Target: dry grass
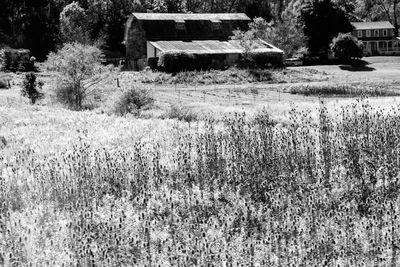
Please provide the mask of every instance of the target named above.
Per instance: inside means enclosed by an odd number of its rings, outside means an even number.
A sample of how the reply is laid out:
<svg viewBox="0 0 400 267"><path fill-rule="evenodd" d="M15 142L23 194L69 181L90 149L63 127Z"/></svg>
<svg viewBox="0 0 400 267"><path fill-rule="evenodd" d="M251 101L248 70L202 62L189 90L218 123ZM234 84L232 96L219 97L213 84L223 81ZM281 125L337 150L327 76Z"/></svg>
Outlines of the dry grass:
<svg viewBox="0 0 400 267"><path fill-rule="evenodd" d="M390 88L370 86L364 86L348 84L332 84L314 85L310 85L305 85L291 86L288 91L292 94L298 94L308 96L336 97L340 96L351 97L357 97L366 96L377 97L400 96L400 90L395 90Z"/></svg>
<svg viewBox="0 0 400 267"><path fill-rule="evenodd" d="M151 119L139 119L133 116L121 117L106 114L132 80L122 77L119 89L113 80L101 85L99 107L92 111L77 112L65 110L52 102L51 93L52 87L51 78L44 74L39 77L46 81L44 90L47 96L39 105L29 106L19 95L19 79L14 79L12 88L0 96L0 134L7 142L0 147L0 266L60 266L65 265L92 266L221 266L227 265L272 266L398 266L400 199L399 165L400 108L395 97L380 97L368 99L330 98L323 104L317 98L283 93L293 85L285 84L271 85L253 84L194 87L150 87L155 98L158 115L146 113ZM170 106L178 101L182 106Z"/></svg>
<svg viewBox="0 0 400 267"><path fill-rule="evenodd" d="M144 71L123 77L122 79L127 79L131 82L138 82L147 84L166 85L168 84L173 85L177 84L182 85L190 85L194 86L203 85L229 84L264 83L282 83L299 82L322 81L326 80L330 77L326 73L311 69L306 68L301 70L290 69L265 69L267 70L251 69L249 70L232 68L227 70L193 71L182 72L175 74L169 74L161 72Z"/></svg>
<svg viewBox="0 0 400 267"><path fill-rule="evenodd" d="M0 258L5 266L21 265L52 266L68 265L185 266L213 265L294 266L353 266L359 263L369 266L398 266L400 261L396 251L398 246L400 189L398 176L400 151L396 140L400 138L400 107L395 107L389 112L373 109L364 99L331 113L322 103L314 119L308 112L290 111L287 124L277 124L265 110L253 118L240 114L232 114L216 121L212 118L192 124L168 120L146 120L112 117L91 112L74 112L45 107L0 107L1 131L8 142L0 157L1 179L0 223L1 227Z"/></svg>

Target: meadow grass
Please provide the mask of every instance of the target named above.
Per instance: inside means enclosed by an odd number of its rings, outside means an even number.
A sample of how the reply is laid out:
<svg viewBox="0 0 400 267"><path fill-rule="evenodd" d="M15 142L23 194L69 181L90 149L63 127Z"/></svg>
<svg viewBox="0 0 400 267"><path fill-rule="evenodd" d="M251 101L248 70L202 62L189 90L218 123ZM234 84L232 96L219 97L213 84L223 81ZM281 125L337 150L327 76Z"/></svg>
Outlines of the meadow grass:
<svg viewBox="0 0 400 267"><path fill-rule="evenodd" d="M366 86L362 86L349 84L320 84L314 85L310 85L295 85L290 87L288 91L292 94L298 94L308 96L323 96L327 97L332 96L332 97L339 96L356 97L367 96L373 97L396 96L400 96L400 91L385 87Z"/></svg>
<svg viewBox="0 0 400 267"><path fill-rule="evenodd" d="M318 112L318 120L311 119L308 112L291 110L288 123L282 124L273 121L265 111L251 118L241 113L231 114L218 121L211 117L201 121L189 123L169 121L162 122L166 128L160 132L150 132L142 137L135 137L150 122L85 113L72 112L58 119L62 112L50 115L42 107L35 110L44 118L36 122L46 123L50 131L59 124L72 129L69 141L53 150L45 150L45 139L53 140L57 131L44 139L23 120L18 122L4 121L2 130L10 142L0 155L1 178L0 183L0 263L7 266L43 265L56 266L68 265L91 266L221 266L225 265L276 266L399 266L398 252L400 226L399 169L400 107L394 107L388 112L372 109L368 102L361 100L337 109L334 116L322 103ZM108 132L107 141L98 138ZM18 140L17 135L34 141ZM24 134L17 134L21 126ZM159 131L161 125L153 125Z"/></svg>
<svg viewBox="0 0 400 267"><path fill-rule="evenodd" d="M128 79L132 81L140 82L145 84L170 85L178 84L191 85L206 85L229 84L234 84L257 83L261 82L266 83L282 83L299 82L322 81L326 80L330 77L327 73L305 68L300 70L290 69L245 69L232 68L225 70L188 71L171 74L162 72L144 71L137 73L131 77L124 77L121 79Z"/></svg>

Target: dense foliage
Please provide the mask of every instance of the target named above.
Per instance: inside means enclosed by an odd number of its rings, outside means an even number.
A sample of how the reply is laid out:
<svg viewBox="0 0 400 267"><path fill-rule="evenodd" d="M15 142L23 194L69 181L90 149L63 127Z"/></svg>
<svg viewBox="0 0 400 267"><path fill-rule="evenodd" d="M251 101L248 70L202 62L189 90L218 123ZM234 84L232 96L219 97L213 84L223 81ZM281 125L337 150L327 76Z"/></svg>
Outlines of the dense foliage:
<svg viewBox="0 0 400 267"><path fill-rule="evenodd" d="M244 12L252 18L261 17L270 22L274 22L271 32L271 40L280 39L274 44L285 49L290 55L296 52L291 50L292 45L295 50L302 46L300 34L296 37L296 30L299 34L303 25L298 23L297 18L299 9L309 1L301 0L274 0L270 1L242 0L235 1L227 0L187 0L183 1L169 0L139 0L135 1L125 0L75 0L85 14L84 19L88 37L92 43L99 40L103 49L123 53L124 49L122 44L125 24L128 16L133 12L223 12ZM6 44L15 48L25 48L30 49L33 55L39 59L44 59L47 54L63 42L62 30L63 26L63 11L67 6L71 7L72 0L37 0L33 1L11 0L1 0L0 5L0 45ZM336 7L346 13L348 17L354 20L364 19L369 20L389 20L398 30L398 21L397 14L399 10L399 0L367 1L332 0ZM334 32L332 38L337 35L336 26L323 23L316 26L324 27L322 33L326 30ZM325 14L339 19L337 10L329 8L320 11ZM328 1L315 0L314 3L321 2L323 6ZM293 43L288 45L288 40ZM332 30L328 30L333 26Z"/></svg>
<svg viewBox="0 0 400 267"><path fill-rule="evenodd" d="M329 46L333 38L337 36L340 33L344 33L351 32L353 29L348 17L344 10L330 0L315 0L308 2L302 7L300 19L304 26L304 32L307 37L307 45L311 54L318 55L324 59L328 56Z"/></svg>
<svg viewBox="0 0 400 267"><path fill-rule="evenodd" d="M400 111L395 107L389 115L382 111L374 112L364 101L338 110L334 118L322 104L317 122L310 119L308 114L292 110L290 124L276 125L264 112L251 121L239 114L224 119L222 123L210 119L197 125L178 124L169 131L170 143L163 137L157 142L148 142L149 136L144 135L136 140L116 139L114 145L106 147L83 130L68 146L50 153L44 153L34 145L27 144L19 150L0 155L2 172L0 183L0 221L1 229L0 258L5 266L20 265L32 265L169 266L229 265L272 266L399 266L400 260L397 251L399 245L399 156ZM130 127L124 120L119 130L129 131L138 126ZM86 118L75 121L81 126L92 127ZM65 122L71 128L72 119Z"/></svg>
<svg viewBox="0 0 400 267"><path fill-rule="evenodd" d="M88 20L84 9L80 7L78 2L73 2L66 6L63 10L60 15L60 29L63 41L68 42L90 43Z"/></svg>
<svg viewBox="0 0 400 267"><path fill-rule="evenodd" d="M105 76L111 73L109 67L104 67L101 63L103 56L102 51L93 46L85 45L76 42L64 45L63 48L56 52L49 55L45 65L49 71L53 71L57 73L57 92L58 100L63 103L74 109L82 109L83 107L85 98L94 92L96 88L95 85L102 80Z"/></svg>
<svg viewBox="0 0 400 267"><path fill-rule="evenodd" d="M151 91L147 89L133 87L129 89L124 91L118 100L115 105L115 113L122 116L128 114L139 115L140 110L150 108L153 104L155 100L153 96Z"/></svg>
<svg viewBox="0 0 400 267"><path fill-rule="evenodd" d="M0 71L30 71L34 70L34 61L29 50L23 49L0 48Z"/></svg>
<svg viewBox="0 0 400 267"><path fill-rule="evenodd" d="M31 104L34 104L39 100L44 97L44 95L41 91L43 84L41 81L37 81L37 78L35 73L31 72L25 75L25 79L23 80L23 84L21 92L22 96L26 97L30 100Z"/></svg>
<svg viewBox="0 0 400 267"><path fill-rule="evenodd" d="M333 53L333 56L341 60L348 61L352 59L360 59L363 57L364 49L364 44L351 34L350 33L346 34L344 34L340 33L337 37L334 38L330 46Z"/></svg>
<svg viewBox="0 0 400 267"><path fill-rule="evenodd" d="M177 72L185 70L194 70L196 65L196 60L197 56L196 55L178 51L176 52L172 51L174 52L168 52L162 53L159 57L157 65L162 69L167 72Z"/></svg>

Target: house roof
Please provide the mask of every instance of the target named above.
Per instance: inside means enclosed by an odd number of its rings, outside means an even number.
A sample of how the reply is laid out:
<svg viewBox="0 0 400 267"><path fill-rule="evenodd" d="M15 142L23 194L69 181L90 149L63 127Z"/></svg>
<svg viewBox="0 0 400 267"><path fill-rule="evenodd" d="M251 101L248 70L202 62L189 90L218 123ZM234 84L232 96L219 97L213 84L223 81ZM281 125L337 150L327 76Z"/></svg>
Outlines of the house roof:
<svg viewBox="0 0 400 267"><path fill-rule="evenodd" d="M206 40L204 41L192 41L188 42L182 41L162 41L150 42L150 44L157 48L162 52L185 52L191 54L238 54L243 53L243 48L237 40L222 41L214 40ZM268 52L283 53L283 51L261 40L254 45L254 48L250 51L255 52Z"/></svg>
<svg viewBox="0 0 400 267"><path fill-rule="evenodd" d="M243 20L250 21L250 18L246 14L242 13L193 13L189 14L185 13L133 13L132 15L139 20L149 20L154 21L158 20L165 21L165 20L174 21L200 20L218 21L225 20Z"/></svg>
<svg viewBox="0 0 400 267"><path fill-rule="evenodd" d="M376 22L353 22L352 24L355 28L357 30L364 30L383 29L394 29L393 25L388 21L380 21Z"/></svg>

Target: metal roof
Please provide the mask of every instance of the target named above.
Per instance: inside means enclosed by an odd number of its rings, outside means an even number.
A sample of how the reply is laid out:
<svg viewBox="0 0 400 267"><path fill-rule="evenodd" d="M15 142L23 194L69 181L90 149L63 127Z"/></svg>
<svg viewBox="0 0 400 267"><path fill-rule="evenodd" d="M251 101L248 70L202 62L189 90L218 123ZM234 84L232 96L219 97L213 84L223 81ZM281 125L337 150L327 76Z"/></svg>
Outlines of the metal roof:
<svg viewBox="0 0 400 267"><path fill-rule="evenodd" d="M394 26L388 21L380 21L376 22L353 22L352 24L355 28L357 30L364 30L383 29L394 29Z"/></svg>
<svg viewBox="0 0 400 267"><path fill-rule="evenodd" d="M235 40L224 41L210 40L204 41L192 41L188 42L182 41L163 41L151 42L149 43L162 52L185 52L191 54L238 54L243 53L244 50L239 41ZM261 40L256 43L251 52L268 52L283 53L283 51Z"/></svg>
<svg viewBox="0 0 400 267"><path fill-rule="evenodd" d="M183 13L134 13L131 14L139 20L169 20L173 21L196 20L209 20L213 21L228 20L245 20L250 21L250 18L246 14L242 13L193 13L189 14Z"/></svg>

